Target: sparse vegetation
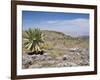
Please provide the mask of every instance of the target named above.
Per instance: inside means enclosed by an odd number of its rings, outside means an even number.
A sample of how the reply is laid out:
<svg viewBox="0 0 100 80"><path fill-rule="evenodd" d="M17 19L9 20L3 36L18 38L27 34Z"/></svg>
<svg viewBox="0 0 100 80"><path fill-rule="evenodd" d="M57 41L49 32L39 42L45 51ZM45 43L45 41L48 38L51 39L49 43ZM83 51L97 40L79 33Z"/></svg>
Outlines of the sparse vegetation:
<svg viewBox="0 0 100 80"><path fill-rule="evenodd" d="M63 33L55 31L41 30L37 28L36 29L32 29L31 28L27 30L23 31L23 52L26 53L26 54L30 52L32 52L32 55L36 53L36 54L39 54L39 53L47 53L47 56L38 56L38 57L34 55L35 57L37 57L37 58L34 58L32 56L33 62L35 60L37 63L32 63L32 67L36 66L36 67L39 67L42 66L42 67L50 67L50 66L53 66L53 67L56 66L57 67L57 65L60 65L60 66L74 66L75 65L75 66L81 66L81 65L89 65L89 57L86 57L89 56L89 51L88 50L89 49L89 37L88 36L84 36L82 37L81 35L80 37L73 37L69 35L66 35ZM66 60L65 60L65 57L63 57L64 55L67 56ZM54 62L54 63L51 63L47 61L50 61L51 60L51 62ZM73 51L70 51L70 49L73 49ZM59 63L64 63L65 65ZM23 57L25 54L23 54ZM39 57L39 60L38 60L38 57ZM45 52L42 51L45 51ZM59 59L59 58L61 58ZM67 59L67 58L69 58ZM58 59L56 60L56 59ZM59 60L57 61L57 60ZM44 36L45 35L45 36ZM63 60L64 60L64 61ZM65 64L66 63L66 64Z"/></svg>

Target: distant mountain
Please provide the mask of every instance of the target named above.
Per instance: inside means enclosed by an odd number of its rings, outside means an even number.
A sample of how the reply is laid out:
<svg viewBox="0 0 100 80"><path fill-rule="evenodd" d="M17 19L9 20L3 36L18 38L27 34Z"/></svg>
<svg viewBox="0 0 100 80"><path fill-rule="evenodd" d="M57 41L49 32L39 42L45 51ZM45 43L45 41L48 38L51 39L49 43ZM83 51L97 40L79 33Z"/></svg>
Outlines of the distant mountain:
<svg viewBox="0 0 100 80"><path fill-rule="evenodd" d="M79 36L81 37L77 37L84 40L89 40L89 36Z"/></svg>

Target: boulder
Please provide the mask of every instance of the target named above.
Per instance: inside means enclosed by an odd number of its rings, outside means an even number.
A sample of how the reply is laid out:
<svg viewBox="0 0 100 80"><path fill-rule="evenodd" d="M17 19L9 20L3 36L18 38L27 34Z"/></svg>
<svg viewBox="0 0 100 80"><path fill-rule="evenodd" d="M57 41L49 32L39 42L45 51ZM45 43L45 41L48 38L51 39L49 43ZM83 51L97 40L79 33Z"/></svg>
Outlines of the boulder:
<svg viewBox="0 0 100 80"><path fill-rule="evenodd" d="M63 55L62 60L68 60L68 56L67 55Z"/></svg>
<svg viewBox="0 0 100 80"><path fill-rule="evenodd" d="M23 67L21 68L28 68L29 66L30 65L31 65L33 61L32 58L27 55L23 55L22 60L22 65Z"/></svg>
<svg viewBox="0 0 100 80"><path fill-rule="evenodd" d="M80 52L83 51L79 48L70 48L69 51L72 52Z"/></svg>

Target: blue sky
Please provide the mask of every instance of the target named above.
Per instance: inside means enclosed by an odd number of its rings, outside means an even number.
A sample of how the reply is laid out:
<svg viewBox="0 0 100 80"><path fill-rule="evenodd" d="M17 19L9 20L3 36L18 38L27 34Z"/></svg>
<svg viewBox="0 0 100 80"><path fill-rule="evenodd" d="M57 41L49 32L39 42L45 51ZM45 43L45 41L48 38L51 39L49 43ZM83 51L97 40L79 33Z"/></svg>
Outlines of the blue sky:
<svg viewBox="0 0 100 80"><path fill-rule="evenodd" d="M43 30L52 30L62 32L69 35L76 36L80 36L89 35L89 14L75 13L69 13L53 12L48 12L32 11L22 11L22 21L23 29L25 30L29 28L39 28Z"/></svg>

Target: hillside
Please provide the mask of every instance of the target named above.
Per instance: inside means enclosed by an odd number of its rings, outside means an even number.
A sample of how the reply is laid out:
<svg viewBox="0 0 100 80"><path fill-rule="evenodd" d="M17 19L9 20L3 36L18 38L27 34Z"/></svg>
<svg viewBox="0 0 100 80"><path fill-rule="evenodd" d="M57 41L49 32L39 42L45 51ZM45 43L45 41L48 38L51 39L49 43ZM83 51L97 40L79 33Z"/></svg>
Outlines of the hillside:
<svg viewBox="0 0 100 80"><path fill-rule="evenodd" d="M49 43L51 47L54 48L70 48L75 47L84 48L88 48L89 46L89 42L88 44L89 38L88 36L72 37L69 35L65 35L64 33L53 31L44 30L42 31L45 35L45 44L46 42L49 46Z"/></svg>
<svg viewBox="0 0 100 80"><path fill-rule="evenodd" d="M36 58L32 61L31 67L30 65L29 68L39 67L43 66L41 67L56 67L71 66L80 66L89 65L89 37L87 36L73 37L69 35L65 35L64 33L54 31L42 30L41 30L44 35L45 35L44 38L45 41L43 45L42 43L40 46L41 50L45 50L46 55L48 56L44 57L46 56L40 56L37 57L37 55L35 56L38 58ZM26 50L23 46L23 53L26 53L29 51L27 50ZM34 60L37 62L35 63L33 63ZM24 54L23 55L25 59L26 59ZM43 59L41 62L41 58ZM39 57L39 61L38 59ZM52 62L49 62L50 61Z"/></svg>

